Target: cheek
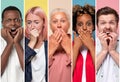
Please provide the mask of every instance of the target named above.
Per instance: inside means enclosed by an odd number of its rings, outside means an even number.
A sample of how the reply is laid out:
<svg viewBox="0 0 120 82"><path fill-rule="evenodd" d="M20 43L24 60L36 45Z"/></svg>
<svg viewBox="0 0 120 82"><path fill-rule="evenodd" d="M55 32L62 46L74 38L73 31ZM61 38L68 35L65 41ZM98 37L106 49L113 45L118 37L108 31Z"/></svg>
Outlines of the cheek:
<svg viewBox="0 0 120 82"><path fill-rule="evenodd" d="M53 33L55 30L57 30L57 29L56 25L50 25L50 27Z"/></svg>
<svg viewBox="0 0 120 82"><path fill-rule="evenodd" d="M68 32L69 26L69 24L64 24L62 27L65 32Z"/></svg>

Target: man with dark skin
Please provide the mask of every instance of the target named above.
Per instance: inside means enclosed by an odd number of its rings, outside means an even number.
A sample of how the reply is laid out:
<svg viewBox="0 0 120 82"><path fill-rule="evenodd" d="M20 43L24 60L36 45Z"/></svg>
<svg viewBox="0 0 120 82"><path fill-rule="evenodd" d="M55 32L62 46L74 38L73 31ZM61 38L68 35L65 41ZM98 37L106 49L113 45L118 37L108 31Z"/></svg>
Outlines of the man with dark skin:
<svg viewBox="0 0 120 82"><path fill-rule="evenodd" d="M21 44L21 40L23 39L23 28L21 27L22 25L22 17L21 13L19 9L13 6L8 6L10 7L5 8L2 13L2 25L3 27L1 29L1 42L2 46L4 42L5 43L3 48L3 45L2 47L3 49L1 53L1 76L4 76L2 75L6 72L4 71L9 69L9 64L12 64L10 65L13 66L13 65L14 64L10 63L12 58L12 57L16 57L15 56L17 53L17 57L15 58L13 59L15 59L14 62L14 63L18 62L16 61L17 59L19 63L17 63L21 65L20 66L19 68L23 71L24 69L23 56L24 58L23 52L23 48ZM18 66L19 66L20 65L17 65L15 66ZM18 68L16 67L16 69ZM11 71L13 71L12 69ZM3 39L3 42L2 41ZM17 75L17 72L16 73ZM19 72L18 73L19 75Z"/></svg>

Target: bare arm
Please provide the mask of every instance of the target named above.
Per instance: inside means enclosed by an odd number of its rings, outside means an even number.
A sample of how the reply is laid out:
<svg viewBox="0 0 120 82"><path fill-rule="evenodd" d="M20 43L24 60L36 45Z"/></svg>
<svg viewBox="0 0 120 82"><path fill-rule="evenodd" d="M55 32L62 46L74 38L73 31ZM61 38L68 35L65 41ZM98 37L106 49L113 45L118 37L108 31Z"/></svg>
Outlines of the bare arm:
<svg viewBox="0 0 120 82"><path fill-rule="evenodd" d="M79 36L76 35L76 32L74 32L74 39L73 52L73 69L74 71L76 61L77 59L77 57L79 53L81 46L82 48L82 43Z"/></svg>
<svg viewBox="0 0 120 82"><path fill-rule="evenodd" d="M20 43L15 43L15 47L17 52L20 63L22 70L24 70L24 59L23 54L24 54L22 46L21 47Z"/></svg>
<svg viewBox="0 0 120 82"><path fill-rule="evenodd" d="M17 33L14 38L14 43L18 56L19 60L22 70L24 70L24 57L23 59L24 54L23 56L24 52L22 46L20 43L23 38L23 28L21 27L16 30Z"/></svg>
<svg viewBox="0 0 120 82"><path fill-rule="evenodd" d="M1 56L1 76L3 74L8 62L9 57L11 53L13 45L11 44L10 44L6 46Z"/></svg>
<svg viewBox="0 0 120 82"><path fill-rule="evenodd" d="M13 48L13 39L10 34L10 31L8 29L2 28L1 31L1 35L6 42L7 44L4 50L1 55L1 76L3 74L8 62L9 57Z"/></svg>

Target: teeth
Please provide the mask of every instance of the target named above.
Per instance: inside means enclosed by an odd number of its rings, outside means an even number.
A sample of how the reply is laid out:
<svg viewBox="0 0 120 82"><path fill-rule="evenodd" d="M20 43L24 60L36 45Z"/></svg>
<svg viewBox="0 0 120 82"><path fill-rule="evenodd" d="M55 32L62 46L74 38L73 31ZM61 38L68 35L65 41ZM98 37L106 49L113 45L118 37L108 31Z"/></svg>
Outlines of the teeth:
<svg viewBox="0 0 120 82"><path fill-rule="evenodd" d="M11 31L15 31L17 29L13 27L12 29L11 27Z"/></svg>
<svg viewBox="0 0 120 82"><path fill-rule="evenodd" d="M107 35L111 33L110 32L106 32Z"/></svg>

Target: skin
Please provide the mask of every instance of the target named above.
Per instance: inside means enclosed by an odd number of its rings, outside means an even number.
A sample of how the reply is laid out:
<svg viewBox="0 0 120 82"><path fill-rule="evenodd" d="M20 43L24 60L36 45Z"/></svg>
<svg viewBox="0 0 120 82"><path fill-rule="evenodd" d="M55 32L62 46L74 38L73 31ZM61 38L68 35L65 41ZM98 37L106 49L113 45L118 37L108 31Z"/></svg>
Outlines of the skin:
<svg viewBox="0 0 120 82"><path fill-rule="evenodd" d="M59 49L60 48L64 49L64 50L69 57L71 54L71 40L69 36L67 34L68 30L70 26L70 25L69 21L65 13L63 12L57 12L53 14L52 13L51 19L50 26L53 33L49 38L49 58L50 58L54 55L55 51Z"/></svg>
<svg viewBox="0 0 120 82"><path fill-rule="evenodd" d="M118 28L118 24L116 20L115 21L115 16L113 14L109 14L107 15L103 15L99 16L98 25L98 37L100 41L102 46L102 51L101 49L100 53L97 53L100 55L97 55L96 60L96 62L97 60L96 65L98 71L101 65L105 59L107 55L110 55L119 67L119 55L117 51L116 50L118 35L118 31L117 33ZM107 42L108 38L110 42L109 41L109 45L108 46ZM106 32L110 32L109 33L107 36Z"/></svg>
<svg viewBox="0 0 120 82"><path fill-rule="evenodd" d="M40 17L34 14L30 13L29 13L26 19L26 25L28 32L30 40L30 43L29 41L28 45L31 49L40 48L40 47L43 43L43 37L42 33L43 27L43 19Z"/></svg>
<svg viewBox="0 0 120 82"><path fill-rule="evenodd" d="M74 70L76 60L79 53L79 49L80 50L82 46L86 46L90 52L91 54L93 63L95 63L95 50L94 41L92 35L92 31L94 27L93 25L91 16L88 14L83 14L82 16L78 16L77 18L76 29L79 35L77 36L75 32L74 33L74 39L73 54L74 54L73 57L73 68Z"/></svg>
<svg viewBox="0 0 120 82"><path fill-rule="evenodd" d="M14 46L16 50L18 55L19 61L22 69L23 71L24 66L23 59L24 61L23 56L23 49L21 44L20 43L23 38L23 28L21 26L22 20L21 20L19 12L15 10L7 10L9 11L5 11L4 16L2 23L3 28L1 30L1 36L3 37L7 44L3 52L2 51L1 60L1 75L3 74L8 62L9 57L11 54L12 49ZM13 28L13 26L16 30L13 32L11 32L11 28Z"/></svg>

